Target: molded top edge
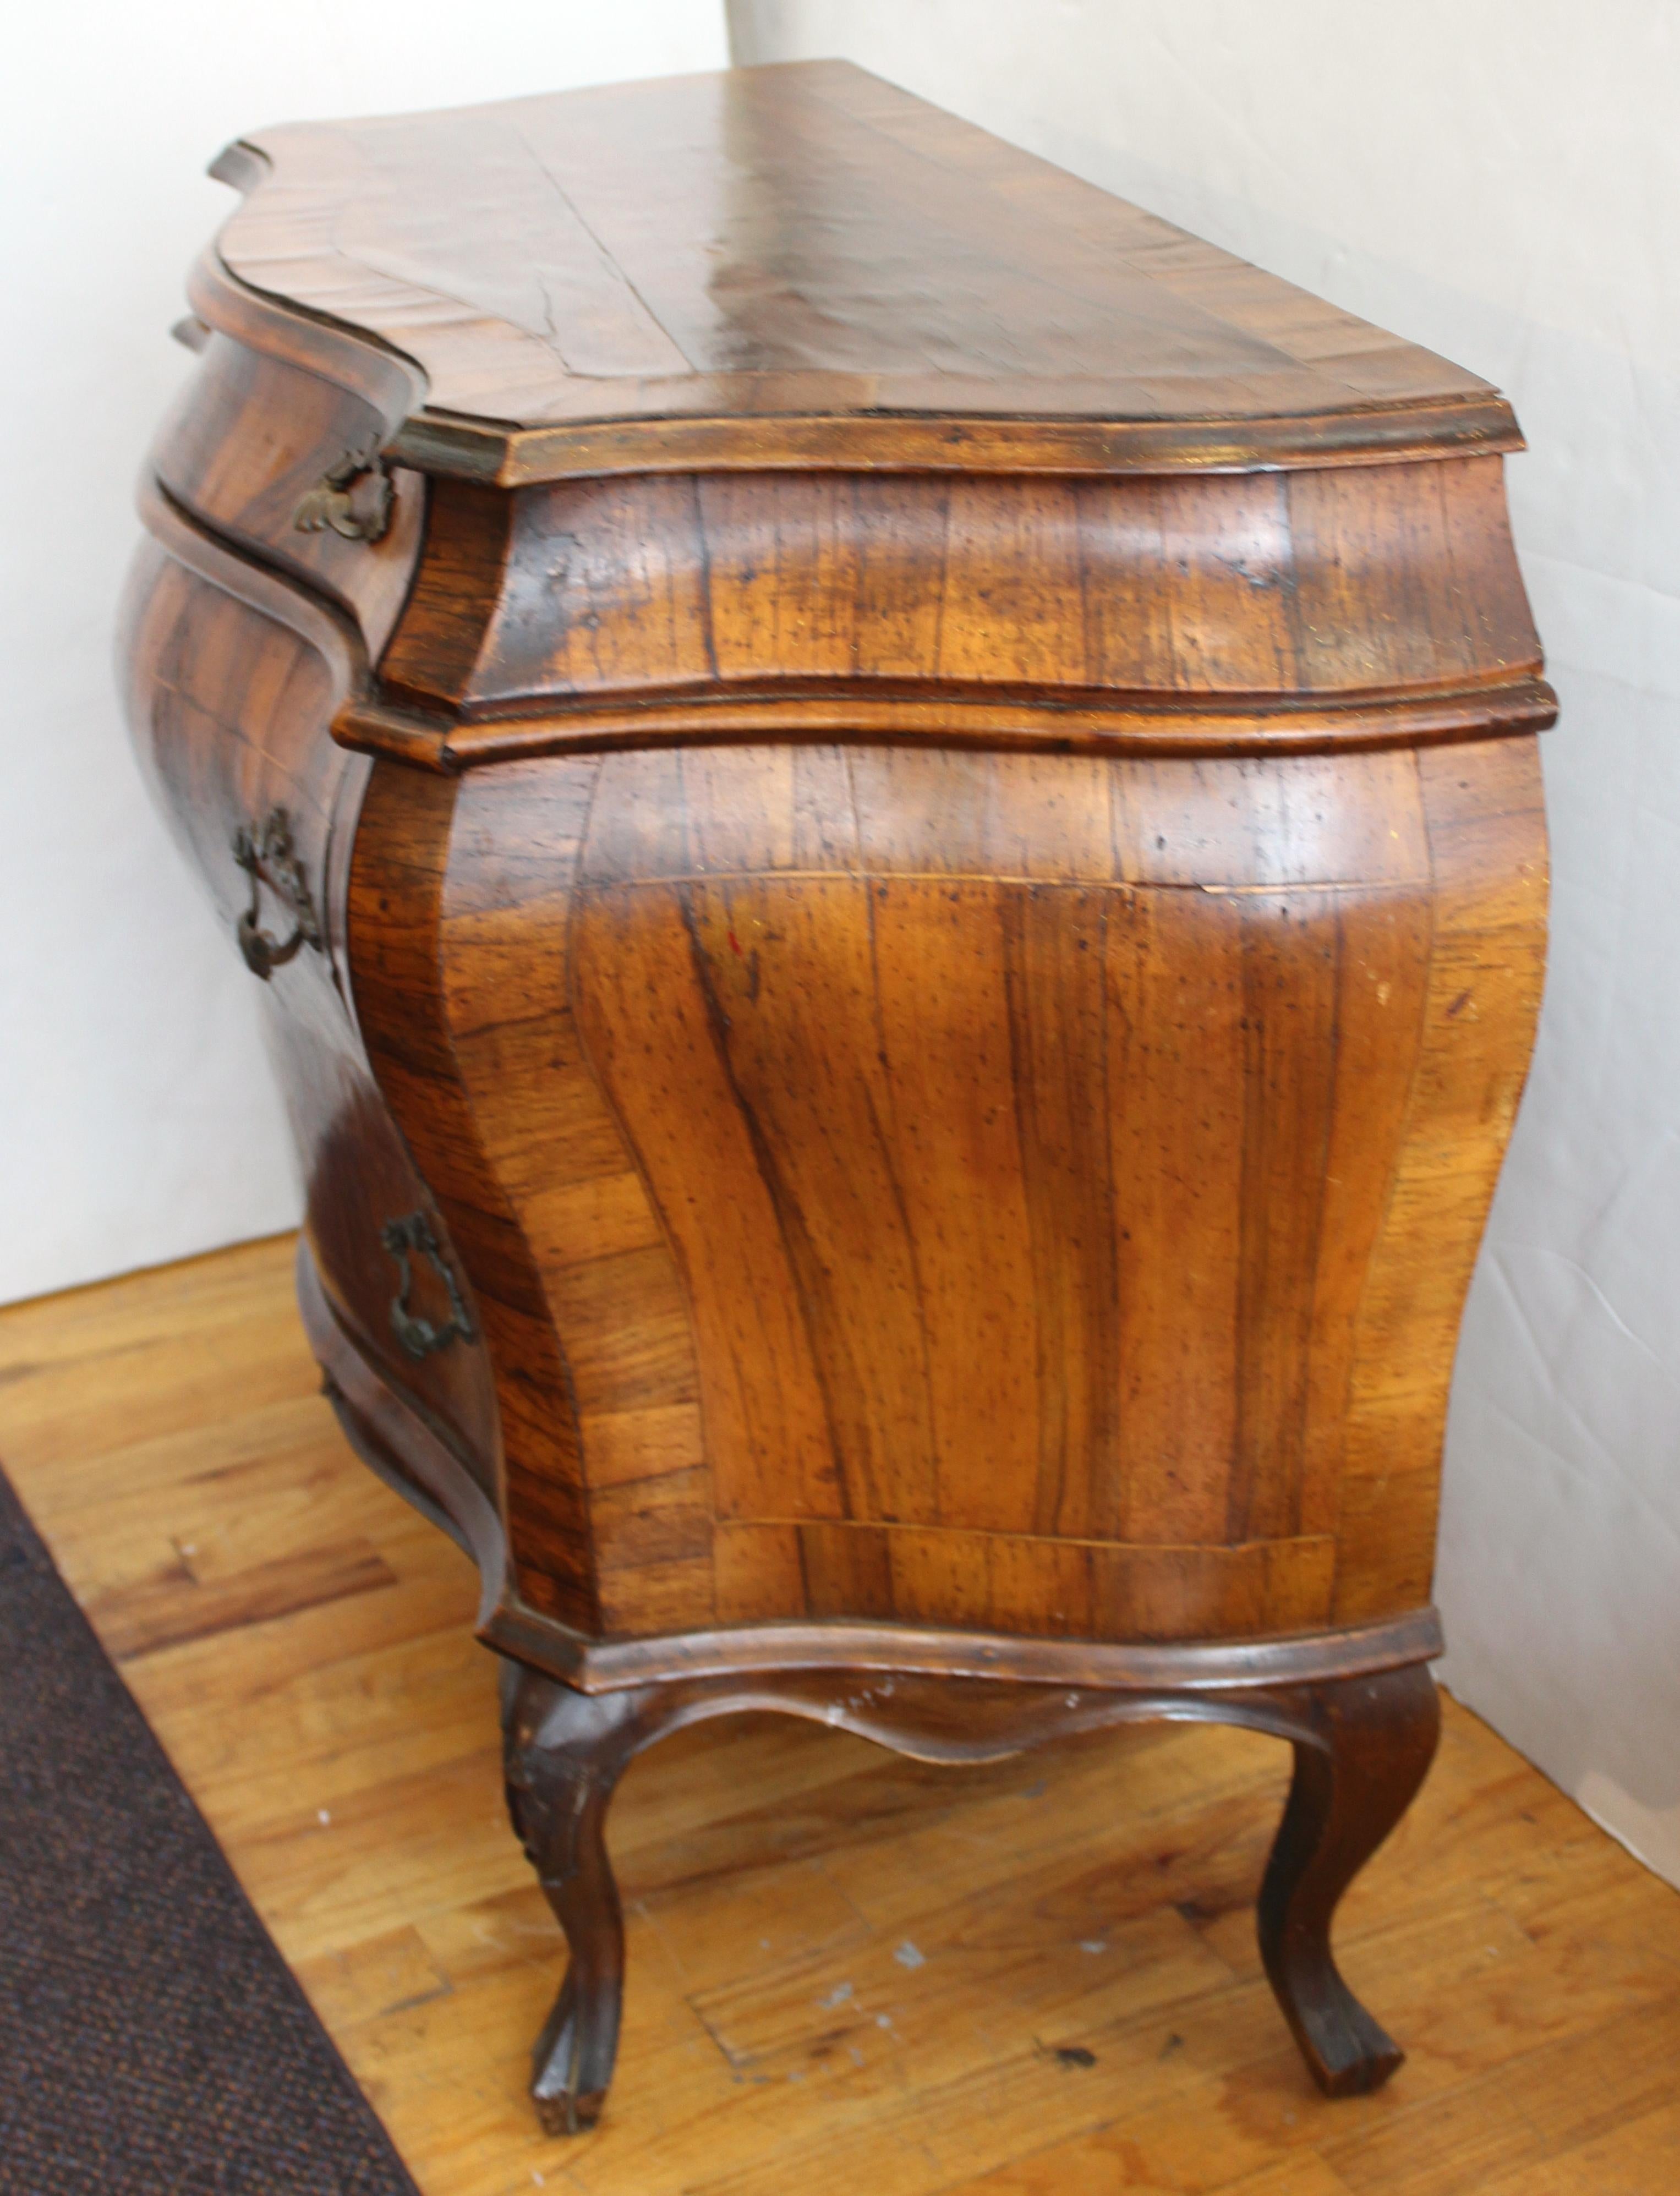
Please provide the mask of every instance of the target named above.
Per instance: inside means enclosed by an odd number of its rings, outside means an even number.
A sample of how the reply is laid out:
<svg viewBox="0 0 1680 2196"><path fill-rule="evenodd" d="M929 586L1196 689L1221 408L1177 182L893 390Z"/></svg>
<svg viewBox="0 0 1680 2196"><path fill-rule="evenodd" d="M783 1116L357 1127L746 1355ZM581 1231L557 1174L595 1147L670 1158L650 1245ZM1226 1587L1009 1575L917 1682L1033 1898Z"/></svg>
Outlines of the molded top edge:
<svg viewBox="0 0 1680 2196"><path fill-rule="evenodd" d="M814 464L1077 471L1262 468L1521 447L1509 406L1487 383L847 64L825 61L633 83L427 114L279 127L230 147L212 170L248 194L222 233L216 274L252 309L243 338L263 345L263 316L296 315L319 332L412 363L419 384L407 432L418 463L510 484L569 473L658 466Z"/></svg>

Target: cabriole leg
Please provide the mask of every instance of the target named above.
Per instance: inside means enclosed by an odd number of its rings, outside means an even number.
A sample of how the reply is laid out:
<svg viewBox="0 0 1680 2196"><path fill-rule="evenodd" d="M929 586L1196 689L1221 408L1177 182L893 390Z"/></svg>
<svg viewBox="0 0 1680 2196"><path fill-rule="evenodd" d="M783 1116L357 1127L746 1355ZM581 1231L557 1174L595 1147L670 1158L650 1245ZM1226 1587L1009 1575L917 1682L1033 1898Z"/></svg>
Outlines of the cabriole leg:
<svg viewBox="0 0 1680 2196"><path fill-rule="evenodd" d="M503 1697L506 1784L512 1823L568 1941L569 1962L555 2006L534 2049L532 2092L542 2124L549 2133L576 2133L598 2119L612 2075L619 2035L624 1970L623 1926L620 1901L604 1841L605 1815L616 1781L633 1754L654 1733L649 1690L587 1696L512 1663L505 1666Z"/></svg>
<svg viewBox="0 0 1680 2196"><path fill-rule="evenodd" d="M1285 1697L1294 1713L1295 1771L1290 1797L1261 1887L1258 1914L1261 1950L1271 1984L1317 2083L1331 2097L1377 2089L1402 2062L1405 2054L1347 1988L1329 1948L1331 1919L1344 1890L1400 1820L1431 1764L1439 1736L1439 1702L1430 1671L1420 1663L1373 1676L1354 1677L1302 1688Z"/></svg>
<svg viewBox="0 0 1680 2196"><path fill-rule="evenodd" d="M590 1696L511 1662L505 1667L504 1707L508 1798L515 1827L567 1939L570 1960L558 1997L534 2049L532 2094L549 2132L574 2133L598 2119L614 2069L625 1966L621 1910L603 1840L606 1812L619 1776L637 1751L675 1724L738 1707L781 1705L805 1714L820 1700L826 1720L916 1753L927 1700L913 1682L893 1694L891 1709L867 1685L856 1698L856 1673L837 1673L831 1686L792 1677L758 1679L747 1692L726 1682L697 1687L655 1685ZM1290 1737L1295 1748L1295 1778L1259 1896L1259 1937L1267 1974L1315 2081L1332 2097L1374 2090L1392 2074L1405 2055L1342 1981L1330 1950L1331 1923L1342 1893L1403 1815L1430 1765L1439 1736L1439 1702L1427 1665L1419 1662L1383 1673L1254 1691L1233 1700L1228 1719ZM1175 1712L1171 1695L1074 1694L964 1747L942 1719L927 1758L991 1758L1077 1728ZM1036 1689L1005 1689L1024 1706Z"/></svg>

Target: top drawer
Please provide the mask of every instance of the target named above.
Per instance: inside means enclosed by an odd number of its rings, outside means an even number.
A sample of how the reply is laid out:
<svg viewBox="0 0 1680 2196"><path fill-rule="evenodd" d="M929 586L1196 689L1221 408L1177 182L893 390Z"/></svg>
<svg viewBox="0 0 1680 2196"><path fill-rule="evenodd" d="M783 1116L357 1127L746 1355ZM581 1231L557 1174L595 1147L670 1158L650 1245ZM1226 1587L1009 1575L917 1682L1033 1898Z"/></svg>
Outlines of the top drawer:
<svg viewBox="0 0 1680 2196"><path fill-rule="evenodd" d="M327 528L305 531L297 525L300 505L341 460L375 448L383 431L380 415L361 398L315 374L263 355L218 332L209 339L199 368L163 427L152 458L158 477L174 499L231 541L303 579L345 609L361 627L370 657L377 662L402 605L418 554L424 513L424 476L394 470L388 523L379 540L349 539Z"/></svg>

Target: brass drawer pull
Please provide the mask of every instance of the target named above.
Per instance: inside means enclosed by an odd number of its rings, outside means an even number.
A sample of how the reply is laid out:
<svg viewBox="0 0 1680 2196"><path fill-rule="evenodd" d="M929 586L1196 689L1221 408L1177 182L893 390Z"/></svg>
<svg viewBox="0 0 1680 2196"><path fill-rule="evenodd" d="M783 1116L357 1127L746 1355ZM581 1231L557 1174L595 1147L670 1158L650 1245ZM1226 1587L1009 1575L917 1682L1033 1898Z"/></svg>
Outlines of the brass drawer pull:
<svg viewBox="0 0 1680 2196"><path fill-rule="evenodd" d="M404 1352L417 1361L459 1339L471 1342L476 1338L453 1272L442 1254L425 1214L419 1211L386 1223L381 1232L384 1246L398 1262L401 1275L399 1291L390 1307L390 1324ZM440 1326L411 1311L408 1302L413 1280L410 1253L419 1253L430 1262L447 1291L452 1316Z"/></svg>
<svg viewBox="0 0 1680 2196"><path fill-rule="evenodd" d="M380 540L389 529L394 499L393 483L376 442L344 454L298 502L292 515L293 529L308 534L331 530L345 539L371 543Z"/></svg>
<svg viewBox="0 0 1680 2196"><path fill-rule="evenodd" d="M323 936L306 878L295 852L288 810L277 806L259 825L240 827L232 842L235 862L251 878L251 904L239 917L236 935L245 964L259 977L267 981L275 968L289 962L304 944L320 950ZM262 930L259 922L261 890L263 886L293 915L293 933L282 941Z"/></svg>

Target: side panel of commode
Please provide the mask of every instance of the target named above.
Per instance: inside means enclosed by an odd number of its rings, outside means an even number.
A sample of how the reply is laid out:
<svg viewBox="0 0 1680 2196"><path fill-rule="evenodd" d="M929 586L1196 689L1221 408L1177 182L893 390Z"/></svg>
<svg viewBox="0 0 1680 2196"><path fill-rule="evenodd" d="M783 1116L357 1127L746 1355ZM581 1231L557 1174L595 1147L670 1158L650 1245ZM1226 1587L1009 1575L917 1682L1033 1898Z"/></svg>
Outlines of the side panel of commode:
<svg viewBox="0 0 1680 2196"><path fill-rule="evenodd" d="M1544 858L1531 739L1412 754L1167 761L796 745L546 760L475 772L453 797L436 945L451 1078L554 1341L609 1632L641 1633L780 1617L869 1617L1136 1640L1258 1635L1414 1607L1427 1599L1441 1426L1458 1315L1527 1057L1543 932Z"/></svg>

